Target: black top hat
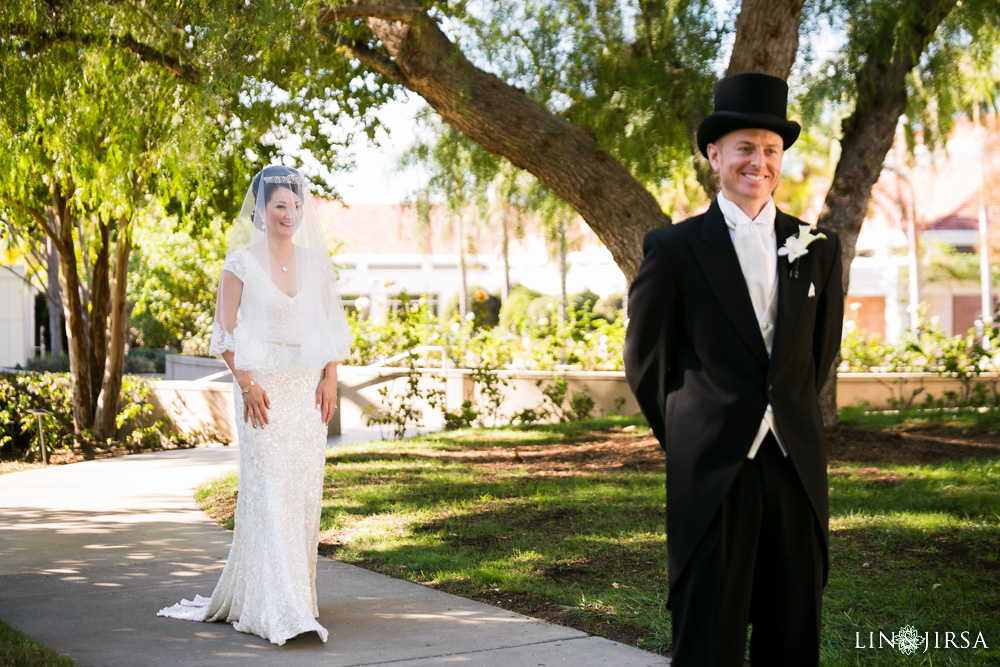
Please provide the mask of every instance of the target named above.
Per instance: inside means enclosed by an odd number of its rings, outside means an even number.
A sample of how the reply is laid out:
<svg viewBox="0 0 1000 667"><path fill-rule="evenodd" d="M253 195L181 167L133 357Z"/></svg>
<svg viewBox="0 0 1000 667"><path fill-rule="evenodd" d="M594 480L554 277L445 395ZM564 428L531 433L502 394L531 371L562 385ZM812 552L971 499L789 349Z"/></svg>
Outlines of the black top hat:
<svg viewBox="0 0 1000 667"><path fill-rule="evenodd" d="M725 77L716 84L714 90L714 113L704 119L698 127L697 140L701 153L707 157L707 145L727 133L737 129L756 128L774 131L782 137L784 149L788 149L798 138L801 128L797 122L787 120L786 114L788 87L785 81L777 77L760 73L742 73Z"/></svg>

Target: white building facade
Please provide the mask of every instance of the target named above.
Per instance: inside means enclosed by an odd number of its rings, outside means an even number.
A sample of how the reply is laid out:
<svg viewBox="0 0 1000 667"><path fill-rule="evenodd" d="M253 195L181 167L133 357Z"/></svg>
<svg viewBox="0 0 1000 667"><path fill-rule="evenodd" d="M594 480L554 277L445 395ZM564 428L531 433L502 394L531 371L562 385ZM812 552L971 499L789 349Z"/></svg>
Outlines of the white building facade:
<svg viewBox="0 0 1000 667"><path fill-rule="evenodd" d="M26 278L26 266L19 264L14 265L0 265L0 367L24 367L29 359L35 355L34 336L35 325L34 308L35 291Z"/></svg>

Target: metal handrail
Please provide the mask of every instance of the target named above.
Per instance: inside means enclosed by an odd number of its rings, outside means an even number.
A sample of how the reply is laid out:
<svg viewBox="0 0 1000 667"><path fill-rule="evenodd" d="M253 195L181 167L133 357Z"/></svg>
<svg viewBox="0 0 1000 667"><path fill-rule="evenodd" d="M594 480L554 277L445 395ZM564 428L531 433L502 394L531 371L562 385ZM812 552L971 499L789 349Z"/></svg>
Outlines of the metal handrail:
<svg viewBox="0 0 1000 667"><path fill-rule="evenodd" d="M388 358L362 367L351 367L355 372L359 372L389 366L393 363L421 353L430 352L440 352L442 360L441 369L446 371L448 367L448 359L443 346L431 345L421 345Z"/></svg>
<svg viewBox="0 0 1000 667"><path fill-rule="evenodd" d="M421 345L388 358L362 367L352 367L344 375L349 376L364 371L368 371L389 366L393 363L421 353L432 352L440 352L442 360L441 370L446 371L448 367L448 359L443 346L427 345ZM232 374L232 372L228 367L222 370L197 379L195 382L207 383Z"/></svg>

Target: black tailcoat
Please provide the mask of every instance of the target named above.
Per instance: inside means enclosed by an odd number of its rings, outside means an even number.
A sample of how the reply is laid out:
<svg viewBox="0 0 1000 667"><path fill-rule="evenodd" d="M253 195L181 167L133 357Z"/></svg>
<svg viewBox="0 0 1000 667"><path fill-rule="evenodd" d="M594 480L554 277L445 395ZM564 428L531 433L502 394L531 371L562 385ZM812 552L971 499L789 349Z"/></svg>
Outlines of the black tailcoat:
<svg viewBox="0 0 1000 667"><path fill-rule="evenodd" d="M670 584L672 588L744 462L762 420L767 404L771 403L777 428L810 500L824 543L828 543L828 496L825 441L818 396L840 345L843 314L842 267L839 237L822 229L827 238L814 241L794 267L784 256L777 261L778 305L772 352L769 358L729 231L717 202L705 213L645 235L644 259L629 292L629 319L624 353L626 376L642 410L667 456L667 522ZM775 222L777 248L799 232L801 221L778 210ZM829 560L824 552L824 582Z"/></svg>

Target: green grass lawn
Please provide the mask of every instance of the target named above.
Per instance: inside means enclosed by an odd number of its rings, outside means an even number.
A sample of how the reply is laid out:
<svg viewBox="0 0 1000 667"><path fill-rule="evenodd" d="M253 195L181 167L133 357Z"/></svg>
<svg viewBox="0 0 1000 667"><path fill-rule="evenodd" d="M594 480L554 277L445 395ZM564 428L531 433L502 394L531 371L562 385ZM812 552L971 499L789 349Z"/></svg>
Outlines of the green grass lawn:
<svg viewBox="0 0 1000 667"><path fill-rule="evenodd" d="M945 408L925 409L913 408L901 410L868 410L863 407L851 407L840 410L838 417L841 425L870 430L895 431L918 428L939 427L959 435L971 433L992 433L1000 441L1000 409L992 409L968 407L964 408Z"/></svg>
<svg viewBox="0 0 1000 667"><path fill-rule="evenodd" d="M337 559L659 652L669 654L670 618L665 606L667 592L664 472L649 458L656 455L641 420L612 418L577 424L450 432L397 442L377 442L337 448L328 458L321 550ZM837 463L831 467L831 573L824 600L822 665L1000 665L1000 457L920 466ZM887 636L907 625L930 635L931 649L909 657L892 647L877 648L880 632ZM231 511L233 480L202 490L203 501L222 521ZM961 648L965 636L973 645L981 633L988 648ZM889 430L907 422L905 415L878 427ZM646 452L646 460L630 461L629 452Z"/></svg>
<svg viewBox="0 0 1000 667"><path fill-rule="evenodd" d="M54 651L45 647L30 639L4 622L0 621L0 665L23 667L72 667L77 664L72 660L61 656Z"/></svg>

